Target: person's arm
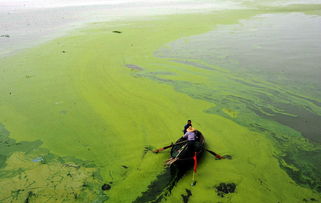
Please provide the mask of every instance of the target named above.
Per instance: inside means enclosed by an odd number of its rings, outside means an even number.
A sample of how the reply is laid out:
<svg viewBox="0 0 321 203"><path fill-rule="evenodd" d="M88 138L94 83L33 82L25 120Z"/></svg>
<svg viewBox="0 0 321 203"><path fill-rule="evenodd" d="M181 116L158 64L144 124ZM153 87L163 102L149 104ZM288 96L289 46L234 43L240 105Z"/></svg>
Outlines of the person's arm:
<svg viewBox="0 0 321 203"><path fill-rule="evenodd" d="M188 132L186 132L183 136L183 138L187 138L188 136Z"/></svg>

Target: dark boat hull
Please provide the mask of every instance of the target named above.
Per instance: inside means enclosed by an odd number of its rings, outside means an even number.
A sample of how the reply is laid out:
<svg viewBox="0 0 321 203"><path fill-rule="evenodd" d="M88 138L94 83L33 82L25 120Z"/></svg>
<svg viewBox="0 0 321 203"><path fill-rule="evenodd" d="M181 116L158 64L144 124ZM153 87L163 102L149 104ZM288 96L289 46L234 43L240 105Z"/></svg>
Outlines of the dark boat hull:
<svg viewBox="0 0 321 203"><path fill-rule="evenodd" d="M181 144L174 145L171 150L170 154L172 159L173 158L178 158L177 162L176 160L174 164L174 165L181 168L182 167L186 169L193 166L194 162L193 158L194 156L194 152L198 153L197 154L197 158L200 159L204 151L205 147L205 141L204 137L200 131L195 131L197 138L194 144L194 149L192 149L188 146L187 142L183 142L187 139L181 138L176 141L176 143L180 143Z"/></svg>

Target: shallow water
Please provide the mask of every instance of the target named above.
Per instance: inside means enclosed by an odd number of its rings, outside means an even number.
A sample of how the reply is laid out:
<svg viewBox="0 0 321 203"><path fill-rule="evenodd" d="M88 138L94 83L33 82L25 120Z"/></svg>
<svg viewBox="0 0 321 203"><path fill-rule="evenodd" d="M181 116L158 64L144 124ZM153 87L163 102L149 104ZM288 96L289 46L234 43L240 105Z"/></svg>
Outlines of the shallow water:
<svg viewBox="0 0 321 203"><path fill-rule="evenodd" d="M300 13L290 13L286 14L268 14L260 15L248 20L242 20L239 24L220 26L213 31L202 35L182 39L166 46L171 48L164 48L156 53L156 56L180 59L197 60L229 69L235 73L247 77L251 77L280 85L290 91L301 93L316 99L315 103L319 103L321 99L321 71L320 67L321 61L321 40L320 36L321 30L321 16L315 16L307 15ZM304 136L317 142L321 143L321 128L319 124L321 123L321 116L320 111L313 112L305 107L295 108L289 101L285 104L276 104L278 101L262 94L257 96L264 99L266 104L270 103L285 111L298 116L299 117L292 117L282 118L282 114L270 118L278 121L302 132ZM239 81L240 83L261 89L260 87L250 83Z"/></svg>
<svg viewBox="0 0 321 203"><path fill-rule="evenodd" d="M319 150L321 141L321 97L320 93L321 63L321 16L294 13L269 14L259 15L249 19L242 20L237 24L219 26L214 30L205 34L179 39L166 45L155 53L157 57L168 58L174 62L193 66L208 71L208 75L201 75L202 79L193 79L186 83L173 83L177 90L190 95L195 98L204 99L218 106L208 110L209 113L221 113L241 124L262 132L267 132L276 142L279 147L285 154L285 160L305 172L299 173L284 167L292 178L301 184L307 184L320 192L320 186L317 182L320 178L316 168L320 168L320 159L321 155ZM294 132L289 132L287 137L280 139L280 130L278 126L291 127L315 145L315 150L298 150L299 145L305 146L305 141L301 143L295 142L292 147L288 139L293 139ZM231 71L218 78L215 67L221 67ZM317 160L308 158L303 162L301 157L307 153L311 153ZM303 178L307 173L309 178ZM201 76L196 71L196 75Z"/></svg>
<svg viewBox="0 0 321 203"><path fill-rule="evenodd" d="M294 88L307 87L308 91L313 93L310 95L320 99L321 75L321 40L320 36L321 30L321 16L307 15L300 13L282 14L268 14L260 15L248 20L242 20L239 24L218 26L214 31L198 36L186 38L169 44L171 48L162 50L157 55L163 57L172 57L176 58L200 60L210 64L220 66L241 74L254 74L258 77L270 82L275 83Z"/></svg>
<svg viewBox="0 0 321 203"><path fill-rule="evenodd" d="M238 3L228 2L202 2L186 0L182 1L172 1L164 0L153 2L142 0L137 1L129 0L117 1L119 0L108 0L84 1L80 0L64 1L54 1L50 0L42 1L32 1L28 0L24 1L14 0L15 1L0 0L0 35L9 35L9 38L3 37L0 38L0 56L11 54L21 50L64 35L72 30L76 29L89 23L112 21L128 19L151 18L160 15L197 12L203 12L211 10L234 9L239 7Z"/></svg>

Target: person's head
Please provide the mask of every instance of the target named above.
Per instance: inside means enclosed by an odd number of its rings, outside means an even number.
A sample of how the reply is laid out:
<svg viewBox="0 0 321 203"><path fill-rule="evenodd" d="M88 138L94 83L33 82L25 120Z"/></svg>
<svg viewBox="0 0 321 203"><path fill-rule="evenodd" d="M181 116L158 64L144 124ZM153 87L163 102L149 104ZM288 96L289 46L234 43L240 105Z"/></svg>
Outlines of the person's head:
<svg viewBox="0 0 321 203"><path fill-rule="evenodd" d="M192 132L196 130L196 129L191 126L190 125L187 129L187 132Z"/></svg>
<svg viewBox="0 0 321 203"><path fill-rule="evenodd" d="M187 124L191 124L192 122L193 121L189 120L188 119Z"/></svg>

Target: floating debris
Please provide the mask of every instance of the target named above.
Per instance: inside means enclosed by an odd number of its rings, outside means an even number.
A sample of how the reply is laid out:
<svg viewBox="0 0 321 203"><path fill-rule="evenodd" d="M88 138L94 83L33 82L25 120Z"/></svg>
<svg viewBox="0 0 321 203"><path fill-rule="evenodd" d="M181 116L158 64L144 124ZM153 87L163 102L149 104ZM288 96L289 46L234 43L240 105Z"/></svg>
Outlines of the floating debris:
<svg viewBox="0 0 321 203"><path fill-rule="evenodd" d="M10 35L6 34L5 35L1 35L0 37L3 37L10 38Z"/></svg>
<svg viewBox="0 0 321 203"><path fill-rule="evenodd" d="M187 194L187 195L182 194L181 197L182 195L183 201L184 203L188 203L190 196L192 196L192 194L190 190L189 189L185 189L185 190Z"/></svg>
<svg viewBox="0 0 321 203"><path fill-rule="evenodd" d="M111 188L112 187L108 184L104 184L101 188L103 189L101 190L107 191L105 190L110 190Z"/></svg>
<svg viewBox="0 0 321 203"><path fill-rule="evenodd" d="M122 165L123 168L128 169L128 166L124 165Z"/></svg>
<svg viewBox="0 0 321 203"><path fill-rule="evenodd" d="M119 34L123 32L119 31L116 30L111 32L115 33Z"/></svg>
<svg viewBox="0 0 321 203"><path fill-rule="evenodd" d="M89 184L86 182L85 181L82 185L82 187L89 187Z"/></svg>
<svg viewBox="0 0 321 203"><path fill-rule="evenodd" d="M234 193L236 189L236 184L234 183L220 183L219 185L215 187L216 189L217 195L221 197L225 197L223 196L230 193Z"/></svg>

